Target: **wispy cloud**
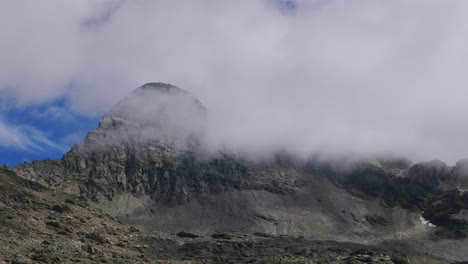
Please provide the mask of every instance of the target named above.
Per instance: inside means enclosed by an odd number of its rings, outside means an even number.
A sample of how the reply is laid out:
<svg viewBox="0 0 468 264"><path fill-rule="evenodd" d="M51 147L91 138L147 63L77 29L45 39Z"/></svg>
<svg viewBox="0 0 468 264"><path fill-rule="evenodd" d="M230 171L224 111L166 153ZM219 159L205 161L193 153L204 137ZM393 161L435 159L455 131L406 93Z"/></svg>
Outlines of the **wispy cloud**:
<svg viewBox="0 0 468 264"><path fill-rule="evenodd" d="M5 123L0 120L0 147L19 149L29 152L40 152L65 151L64 147L57 144L52 141L45 135L40 131L34 128L26 126L15 126Z"/></svg>
<svg viewBox="0 0 468 264"><path fill-rule="evenodd" d="M25 149L27 144L21 134L17 129L10 127L0 121L0 146L9 147L15 147Z"/></svg>
<svg viewBox="0 0 468 264"><path fill-rule="evenodd" d="M48 105L41 109L35 109L31 111L30 115L35 118L39 120L47 119L58 120L61 122L72 122L76 121L76 117L75 114L65 107L54 105Z"/></svg>

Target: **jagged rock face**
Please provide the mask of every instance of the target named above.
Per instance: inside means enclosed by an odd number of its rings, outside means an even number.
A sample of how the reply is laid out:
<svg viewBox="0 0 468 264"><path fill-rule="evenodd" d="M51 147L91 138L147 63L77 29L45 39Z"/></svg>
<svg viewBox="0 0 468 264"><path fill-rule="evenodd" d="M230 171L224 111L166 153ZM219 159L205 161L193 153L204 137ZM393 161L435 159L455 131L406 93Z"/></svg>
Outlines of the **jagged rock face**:
<svg viewBox="0 0 468 264"><path fill-rule="evenodd" d="M129 142L121 146L114 146L113 152L97 151L85 154L68 153L63 160L68 172L72 172L76 175L87 175L84 180L84 185L81 191L81 195L95 200L106 199L112 200L113 196L123 193L131 193L137 195L147 195L156 201L168 204L180 204L186 202L196 195L206 195L234 189L265 189L280 193L285 193L294 186L303 184L297 175L280 175L281 168L275 164L259 166L254 166L248 162L239 158L225 154L220 154L208 160L201 160L194 152L181 150L174 146L168 145L159 145L154 142L144 145L134 142ZM287 167L282 169L287 171Z"/></svg>
<svg viewBox="0 0 468 264"><path fill-rule="evenodd" d="M183 90L169 84L157 83L149 83L138 88L117 104L102 119L97 129L89 133L83 143L75 146L59 161L34 162L30 164L21 165L16 168L17 172L27 178L38 181L47 186L75 193L79 193L85 197L96 200L105 199L112 199L117 193L126 192L141 194L149 194L155 197L167 197L162 200L182 200L178 197L183 190L180 180L173 177L174 170L180 162L180 157L195 149L198 144L198 138L202 132L206 109L197 99Z"/></svg>
<svg viewBox="0 0 468 264"><path fill-rule="evenodd" d="M438 160L423 162L412 165L401 159L379 162L362 160L353 163L344 170L335 162L324 162L308 166L307 170L317 174L325 176L354 196L372 200L376 199L386 206L395 207L401 207L413 212L421 212L423 217L431 223L438 226L437 237L463 238L468 236L468 192L466 192L466 175L467 161L460 161L453 168ZM340 160L339 164L344 161Z"/></svg>
<svg viewBox="0 0 468 264"><path fill-rule="evenodd" d="M185 170L180 162L197 149L199 138L203 132L206 109L196 98L183 90L172 85L160 83L149 83L138 88L117 104L102 119L97 129L89 133L84 143L73 147L63 158L63 165L72 177L81 179L84 183L80 188L81 195L95 200L106 199L111 200L115 195L125 192L150 196L157 200L168 202L182 202L187 199L187 185L183 176L180 172Z"/></svg>
<svg viewBox="0 0 468 264"><path fill-rule="evenodd" d="M468 190L468 159L467 159L457 162L455 167L453 170L453 174L457 185L466 190L467 188Z"/></svg>
<svg viewBox="0 0 468 264"><path fill-rule="evenodd" d="M89 134L83 144L76 146L63 157L64 166L75 175L83 175L85 182L81 190L81 195L98 200L103 198L112 199L117 193L126 192L138 194L145 194L164 201L183 201L184 186L180 179L172 175L180 162L180 157L196 149L203 128L206 109L196 98L183 90L172 85L160 83L149 83L138 88L117 104L102 119L97 129Z"/></svg>
<svg viewBox="0 0 468 264"><path fill-rule="evenodd" d="M439 188L445 182L449 181L451 170L446 164L438 160L434 160L432 161L419 163L409 169L408 176L411 180L411 184L420 188L420 192L426 192L428 193L433 192Z"/></svg>

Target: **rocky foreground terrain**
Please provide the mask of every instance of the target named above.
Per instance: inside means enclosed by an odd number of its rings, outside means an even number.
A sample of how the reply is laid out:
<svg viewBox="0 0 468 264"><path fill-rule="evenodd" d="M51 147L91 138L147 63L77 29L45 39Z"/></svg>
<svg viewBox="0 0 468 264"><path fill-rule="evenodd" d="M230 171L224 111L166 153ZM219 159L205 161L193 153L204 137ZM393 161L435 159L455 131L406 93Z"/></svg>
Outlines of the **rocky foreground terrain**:
<svg viewBox="0 0 468 264"><path fill-rule="evenodd" d="M285 152L273 153L270 158L253 160L227 149L212 151L205 148L204 123L209 112L195 97L172 85L151 83L138 88L103 117L97 129L89 133L85 141L75 146L60 160L37 161L20 165L13 169L1 168L0 214L1 218L0 259L17 263L40 262L57 263L79 261L118 263L144 262L273 263L459 263L468 260L468 162L463 160L451 167L438 160L414 164L401 157L363 157L347 156L328 158L316 155L303 160Z"/></svg>

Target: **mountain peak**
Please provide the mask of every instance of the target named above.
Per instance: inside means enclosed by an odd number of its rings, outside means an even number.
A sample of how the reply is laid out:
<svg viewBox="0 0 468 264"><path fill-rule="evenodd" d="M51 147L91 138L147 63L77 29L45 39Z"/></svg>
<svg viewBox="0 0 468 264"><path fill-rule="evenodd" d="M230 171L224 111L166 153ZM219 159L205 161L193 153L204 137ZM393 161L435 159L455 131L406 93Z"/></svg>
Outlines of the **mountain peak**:
<svg viewBox="0 0 468 264"><path fill-rule="evenodd" d="M80 149L84 150L105 146L113 146L128 142L137 142L146 145L151 141L161 141L174 143L180 147L186 147L199 138L204 129L206 109L198 99L188 92L173 85L159 82L151 82L143 85L135 89L122 100L113 106L111 110L106 114L102 118L97 129L88 134L84 143L80 146L74 147L72 151Z"/></svg>
<svg viewBox="0 0 468 264"><path fill-rule="evenodd" d="M158 82L149 82L135 89L134 92L142 91L146 91L150 90L154 91L155 90L162 92L180 92L187 93L186 91L178 87L168 83Z"/></svg>

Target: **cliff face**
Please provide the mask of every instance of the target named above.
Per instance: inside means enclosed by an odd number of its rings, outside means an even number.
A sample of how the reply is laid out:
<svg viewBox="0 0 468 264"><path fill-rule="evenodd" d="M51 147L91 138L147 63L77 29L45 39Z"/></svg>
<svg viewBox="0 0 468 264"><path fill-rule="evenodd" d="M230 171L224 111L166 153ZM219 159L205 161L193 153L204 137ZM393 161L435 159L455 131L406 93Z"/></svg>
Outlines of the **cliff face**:
<svg viewBox="0 0 468 264"><path fill-rule="evenodd" d="M468 193L463 192L468 186L468 162L462 161L452 168L437 160L413 165L405 159L379 159L375 160L357 159L343 168L341 160L326 161L317 159L299 161L285 154L278 154L269 160L253 161L228 151L207 155L203 150L203 135L207 110L195 97L170 84L151 83L138 88L103 117L97 129L89 133L84 142L73 147L60 161L39 161L15 167L16 174L51 188L79 195L98 203L100 207L124 221L162 232L190 231L199 234L234 231L249 233L261 232L276 235L288 235L364 243L380 243L385 240L411 244L416 250L432 250L443 243L430 237L457 239L454 247L438 254L444 256L455 255L455 259L468 258L468 250L464 238L468 233ZM420 217L436 225L436 229L420 222Z"/></svg>
<svg viewBox="0 0 468 264"><path fill-rule="evenodd" d="M197 139L200 135L204 117L205 109L198 100L184 91L174 86L160 83L149 83L137 89L116 105L102 119L97 129L89 133L83 143L76 145L59 161L44 161L21 165L16 168L18 174L30 179L38 181L49 187L75 193L94 200L110 199L118 193L127 192L138 194L155 193L170 197L174 195L175 190L179 188L177 183L172 181L168 174L176 165L181 157L186 153L194 150L198 144Z"/></svg>

